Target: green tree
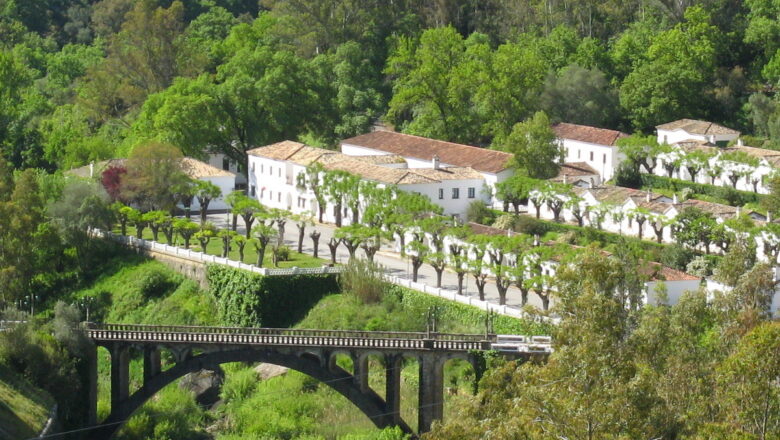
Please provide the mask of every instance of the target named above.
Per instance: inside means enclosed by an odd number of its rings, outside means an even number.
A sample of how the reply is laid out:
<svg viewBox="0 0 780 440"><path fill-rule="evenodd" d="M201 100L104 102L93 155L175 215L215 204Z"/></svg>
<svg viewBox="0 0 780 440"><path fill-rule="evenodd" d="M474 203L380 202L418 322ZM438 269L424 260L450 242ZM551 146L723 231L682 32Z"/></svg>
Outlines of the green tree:
<svg viewBox="0 0 780 440"><path fill-rule="evenodd" d="M209 205L211 201L215 200L222 196L222 191L218 186L209 181L198 180L194 182L196 186L195 191L195 196L198 200L200 213L200 218L201 224L205 223Z"/></svg>
<svg viewBox="0 0 780 440"><path fill-rule="evenodd" d="M256 266L261 268L263 263L265 252L270 241L277 236L277 231L270 226L263 224L258 224L251 231L252 238L249 240L255 248L257 256Z"/></svg>
<svg viewBox="0 0 780 440"><path fill-rule="evenodd" d="M559 170L562 153L561 149L551 128L549 119L544 112L536 112L533 117L514 126L512 131L499 148L513 154L515 161L522 173L532 178L539 179L548 179L556 176Z"/></svg>
<svg viewBox="0 0 780 440"><path fill-rule="evenodd" d="M715 228L717 224L713 215L694 207L687 207L676 218L676 229L675 238L678 244L690 247L694 249L703 244L706 253L710 253L710 246L713 240Z"/></svg>
<svg viewBox="0 0 780 440"><path fill-rule="evenodd" d="M190 241L193 236L200 231L201 228L198 224L187 219L178 219L173 222L174 230L177 231L184 241L184 245L185 249L189 249L190 245Z"/></svg>
<svg viewBox="0 0 780 440"><path fill-rule="evenodd" d="M126 163L127 173L123 178L122 195L125 200L131 201L146 210L158 209L172 212L176 205L177 200L174 189L189 179L182 169L182 161L183 157L180 151L172 145L158 142L148 142L134 148Z"/></svg>
<svg viewBox="0 0 780 440"><path fill-rule="evenodd" d="M618 118L618 96L605 74L597 69L587 69L574 64L568 66L557 75L552 72L548 74L540 100L540 107L549 115L551 120L557 122L564 122L601 127L614 127Z"/></svg>

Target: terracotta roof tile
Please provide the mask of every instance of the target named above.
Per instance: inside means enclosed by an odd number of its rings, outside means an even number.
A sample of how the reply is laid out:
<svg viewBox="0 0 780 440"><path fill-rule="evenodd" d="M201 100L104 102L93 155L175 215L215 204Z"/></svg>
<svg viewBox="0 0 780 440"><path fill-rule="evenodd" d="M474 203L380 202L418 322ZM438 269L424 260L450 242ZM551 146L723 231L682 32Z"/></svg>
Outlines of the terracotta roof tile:
<svg viewBox="0 0 780 440"><path fill-rule="evenodd" d="M566 123L562 123L564 122L553 125L553 130L558 138L564 139L568 139L600 145L615 146L617 140L629 135L619 131L588 126Z"/></svg>
<svg viewBox="0 0 780 440"><path fill-rule="evenodd" d="M195 179L207 177L226 177L235 176L235 173L218 168L206 163L190 157L184 157L181 162L182 171L191 178ZM98 178L105 169L111 167L126 167L127 158L115 158L94 163L93 168L93 176ZM90 177L90 165L80 167L66 171L67 174L79 177Z"/></svg>
<svg viewBox="0 0 780 440"><path fill-rule="evenodd" d="M702 135L719 134L735 134L739 136L740 132L711 122L691 119L682 119L656 126L656 129L672 131L680 129L689 133Z"/></svg>
<svg viewBox="0 0 780 440"><path fill-rule="evenodd" d="M346 144L378 150L407 157L423 160L432 160L435 155L439 156L441 163L462 167L470 167L480 172L497 173L509 168L509 163L513 156L509 153L411 135L388 131L377 131L342 140L342 145Z"/></svg>

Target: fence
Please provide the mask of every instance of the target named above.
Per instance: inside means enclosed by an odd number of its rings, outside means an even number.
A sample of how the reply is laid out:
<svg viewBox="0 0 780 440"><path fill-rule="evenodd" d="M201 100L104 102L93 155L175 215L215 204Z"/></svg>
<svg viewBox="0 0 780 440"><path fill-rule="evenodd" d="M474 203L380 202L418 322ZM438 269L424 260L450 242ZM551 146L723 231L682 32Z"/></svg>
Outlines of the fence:
<svg viewBox="0 0 780 440"><path fill-rule="evenodd" d="M125 236L95 229L91 232L95 236L112 239L128 246L156 252L200 263L219 264L245 270L265 276L284 276L310 274L335 274L343 272L341 267L302 268L274 269L262 268L248 264L191 250L129 236ZM438 288L391 275L386 275L386 280L393 284L422 292L431 295L476 307L488 311L517 318L529 318L526 312L518 308L505 305L500 305L459 294L453 290ZM549 323L549 319L542 318Z"/></svg>
<svg viewBox="0 0 780 440"><path fill-rule="evenodd" d="M159 253L203 264L219 264L245 270L265 276L279 276L325 274L340 274L343 268L325 266L318 268L300 268L296 267L275 269L263 268L237 261L165 244L153 241L141 239L131 236L125 236L106 231L95 229L91 232L94 236L111 239L127 246Z"/></svg>

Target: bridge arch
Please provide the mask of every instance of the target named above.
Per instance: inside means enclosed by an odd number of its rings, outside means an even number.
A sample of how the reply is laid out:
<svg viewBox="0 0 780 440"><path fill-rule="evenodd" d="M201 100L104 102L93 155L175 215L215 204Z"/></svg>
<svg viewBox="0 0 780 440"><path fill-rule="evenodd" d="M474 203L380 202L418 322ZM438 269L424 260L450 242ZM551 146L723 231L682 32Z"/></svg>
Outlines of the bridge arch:
<svg viewBox="0 0 780 440"><path fill-rule="evenodd" d="M391 426L399 426L405 433L413 433L410 427L396 415L391 414L386 403L377 393L370 389L361 388L355 377L339 367L323 368L321 358L311 352L296 354L284 353L278 350L240 348L223 351L206 352L178 362L172 367L149 378L142 387L122 401L98 426L92 438L109 440L142 405L169 384L186 374L204 369L215 369L224 363L237 362L263 362L286 367L314 378L330 387L348 399L380 429ZM330 353L322 353L326 360Z"/></svg>

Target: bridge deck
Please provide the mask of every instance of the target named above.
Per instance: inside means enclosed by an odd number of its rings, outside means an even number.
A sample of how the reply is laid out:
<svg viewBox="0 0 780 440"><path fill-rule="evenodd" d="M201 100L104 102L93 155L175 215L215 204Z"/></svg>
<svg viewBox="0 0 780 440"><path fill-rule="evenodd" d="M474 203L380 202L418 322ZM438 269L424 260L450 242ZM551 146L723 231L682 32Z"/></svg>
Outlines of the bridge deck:
<svg viewBox="0 0 780 440"><path fill-rule="evenodd" d="M445 334L439 333L326 330L222 327L173 326L122 324L99 324L89 323L86 328L88 336L96 342L115 342L178 344L275 346L393 349L412 350L437 350L466 352L472 350L489 350L496 339L494 335Z"/></svg>

